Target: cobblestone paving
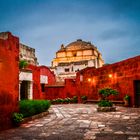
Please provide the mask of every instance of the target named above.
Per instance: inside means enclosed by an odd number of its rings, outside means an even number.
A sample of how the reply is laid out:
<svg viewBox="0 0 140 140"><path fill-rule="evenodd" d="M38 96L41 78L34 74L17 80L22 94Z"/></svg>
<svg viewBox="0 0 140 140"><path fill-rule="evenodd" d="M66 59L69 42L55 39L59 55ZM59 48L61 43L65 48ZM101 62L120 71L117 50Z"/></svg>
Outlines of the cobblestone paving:
<svg viewBox="0 0 140 140"><path fill-rule="evenodd" d="M50 114L42 118L34 120L22 125L21 127L0 132L0 140L140 140L140 108L131 108L117 107L117 111L115 112L100 113L96 111L96 105L86 104L69 104L65 105L52 105L52 106L49 110Z"/></svg>

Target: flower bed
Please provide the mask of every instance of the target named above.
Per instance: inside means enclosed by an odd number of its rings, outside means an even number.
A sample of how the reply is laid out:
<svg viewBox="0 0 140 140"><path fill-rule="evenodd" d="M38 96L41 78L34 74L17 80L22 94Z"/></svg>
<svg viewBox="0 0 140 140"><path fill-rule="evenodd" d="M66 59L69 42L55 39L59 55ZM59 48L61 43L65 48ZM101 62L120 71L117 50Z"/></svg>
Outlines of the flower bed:
<svg viewBox="0 0 140 140"><path fill-rule="evenodd" d="M73 96L73 98L68 98L70 97L66 98L62 99L63 98L59 98L51 100L51 104L63 104L74 103L78 103L78 97L77 96Z"/></svg>

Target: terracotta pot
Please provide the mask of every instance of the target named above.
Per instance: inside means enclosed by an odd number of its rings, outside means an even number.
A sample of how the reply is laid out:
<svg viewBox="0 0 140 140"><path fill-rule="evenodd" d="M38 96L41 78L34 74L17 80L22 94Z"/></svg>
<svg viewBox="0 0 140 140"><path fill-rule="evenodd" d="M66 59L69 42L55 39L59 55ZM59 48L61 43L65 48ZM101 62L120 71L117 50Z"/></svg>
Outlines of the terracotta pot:
<svg viewBox="0 0 140 140"><path fill-rule="evenodd" d="M129 101L128 100L124 100L124 106L127 107L129 106Z"/></svg>

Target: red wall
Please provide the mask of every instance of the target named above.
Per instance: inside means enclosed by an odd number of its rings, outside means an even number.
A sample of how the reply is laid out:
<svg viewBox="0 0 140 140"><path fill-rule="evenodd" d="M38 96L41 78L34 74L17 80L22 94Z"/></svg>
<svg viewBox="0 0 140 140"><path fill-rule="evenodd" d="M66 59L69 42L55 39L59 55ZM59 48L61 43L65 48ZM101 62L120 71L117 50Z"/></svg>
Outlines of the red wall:
<svg viewBox="0 0 140 140"><path fill-rule="evenodd" d="M39 66L29 65L28 68L30 68L32 70L33 78L33 99L45 99L46 97L45 93L41 91L40 76L41 75L49 76L48 77L48 84L46 85L50 85L55 83L55 76L53 72L51 72L49 68L45 66Z"/></svg>
<svg viewBox="0 0 140 140"><path fill-rule="evenodd" d="M30 68L32 70L33 80L33 99L41 99L41 92L40 79L40 71L39 67L32 65L31 65L27 68Z"/></svg>
<svg viewBox="0 0 140 140"><path fill-rule="evenodd" d="M48 67L44 66L40 66L39 69L40 67L40 75L44 75L48 76L48 85L54 84L55 82L55 75L54 74Z"/></svg>
<svg viewBox="0 0 140 140"><path fill-rule="evenodd" d="M51 99L63 98L63 99L68 97L72 98L74 96L78 96L79 93L77 92L76 81L72 79L66 79L64 85L50 85L46 86L45 91L45 97L46 99L50 99L53 100Z"/></svg>
<svg viewBox="0 0 140 140"><path fill-rule="evenodd" d="M19 71L18 67L19 55L19 39L11 34L11 33L8 32L4 35L8 35L8 39L0 39L0 130L5 129L11 127L11 116L12 112L18 111L18 94L19 88L18 90L19 76L18 78Z"/></svg>
<svg viewBox="0 0 140 140"><path fill-rule="evenodd" d="M118 90L120 94L118 96L112 97L110 98L113 100L120 100L122 101L125 94L129 94L131 97L131 105L135 105L134 85L134 81L136 80L140 80L140 56L136 57L132 58L116 63L105 66L97 69L93 67L91 68L87 68L78 72L77 74L76 81L69 79L66 80L64 86L59 87L61 86L56 85L52 86L47 86L46 89L45 94L47 99L65 98L66 97L79 96L79 100L82 95L87 95L88 99L97 100L98 100L99 96L98 94L98 90L106 87L110 87ZM81 82L80 80L80 75L84 78ZM113 75L111 76L113 77L109 78L109 74ZM88 81L89 77L91 81Z"/></svg>
<svg viewBox="0 0 140 140"><path fill-rule="evenodd" d="M93 68L88 68L79 72L77 75L77 84L79 91L81 95L88 95L88 98L91 99L98 99L98 90L105 87L110 87L118 90L120 94L118 96L114 97L112 97L112 99L117 100L123 100L123 96L124 98L125 94L129 94L131 97L131 105L133 105L135 104L134 85L134 80L140 80L140 56L138 56L133 58L132 58L116 63L105 66L97 69ZM80 82L79 79L80 79L80 75L83 75L83 81ZM113 75L111 76L113 77L109 78L109 74ZM89 82L88 80L90 77L91 81Z"/></svg>

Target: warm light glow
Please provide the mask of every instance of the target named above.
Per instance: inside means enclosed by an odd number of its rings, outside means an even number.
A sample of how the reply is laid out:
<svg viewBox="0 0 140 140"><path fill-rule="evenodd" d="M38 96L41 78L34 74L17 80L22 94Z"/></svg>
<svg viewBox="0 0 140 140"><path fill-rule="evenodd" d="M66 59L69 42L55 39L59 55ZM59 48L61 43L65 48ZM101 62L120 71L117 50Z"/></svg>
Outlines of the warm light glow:
<svg viewBox="0 0 140 140"><path fill-rule="evenodd" d="M108 78L112 78L112 74L107 75L110 77Z"/></svg>
<svg viewBox="0 0 140 140"><path fill-rule="evenodd" d="M92 79L88 78L88 82L91 82L91 80Z"/></svg>
<svg viewBox="0 0 140 140"><path fill-rule="evenodd" d="M84 81L83 80L83 75L80 75L80 82Z"/></svg>

